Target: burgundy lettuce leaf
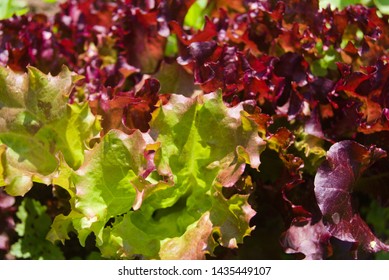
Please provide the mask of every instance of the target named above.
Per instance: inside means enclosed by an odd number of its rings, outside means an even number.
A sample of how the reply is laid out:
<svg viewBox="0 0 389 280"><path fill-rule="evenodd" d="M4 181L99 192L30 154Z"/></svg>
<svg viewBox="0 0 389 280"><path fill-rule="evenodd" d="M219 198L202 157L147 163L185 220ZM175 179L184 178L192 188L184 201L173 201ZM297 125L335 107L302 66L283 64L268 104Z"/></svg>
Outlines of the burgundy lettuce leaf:
<svg viewBox="0 0 389 280"><path fill-rule="evenodd" d="M389 65L381 60L378 60L376 64L362 69L365 71L358 71L350 73L344 72L335 89L338 92L342 92L346 94L348 98L353 99L360 103L358 111L361 116L358 131L367 134L376 132L389 130L388 110L389 104L388 90L389 80Z"/></svg>
<svg viewBox="0 0 389 280"><path fill-rule="evenodd" d="M163 96L160 97L158 94L160 89L160 84L158 80L151 78L145 81L141 89L135 93L136 102L132 102L125 107L123 119L124 123L128 128L133 129L138 129L146 133L149 129L149 123L152 117L151 114L154 111L159 100L163 100Z"/></svg>
<svg viewBox="0 0 389 280"><path fill-rule="evenodd" d="M156 107L157 103L160 99L159 93L160 85L156 79L150 78L137 85L142 87L137 90L133 90L126 92L120 92L112 96L109 93L110 89L108 87L107 92L104 92L91 101L90 99L90 105L94 113L102 116L102 123L103 135L112 129L119 129L129 134L133 133L137 129L143 132L147 132L149 129L149 122L151 119L151 114Z"/></svg>
<svg viewBox="0 0 389 280"><path fill-rule="evenodd" d="M264 137L269 136L268 128L273 122L273 120L270 115L262 113L259 107L245 106L244 107L245 110L248 114L248 118L252 120L256 123L258 127L258 131L261 137L262 138L266 138Z"/></svg>
<svg viewBox="0 0 389 280"><path fill-rule="evenodd" d="M98 45L105 37L109 37L116 42L114 49L127 59L128 64L140 69L146 73L151 73L155 71L163 55L166 38L169 34L166 21L160 14L159 8L152 5L146 5L143 3L128 3L124 1L109 2L98 0L93 0L75 1L71 0L61 5L62 11L55 16L55 28L58 29L58 36L64 51L68 51L74 48L77 54L83 54L91 43Z"/></svg>
<svg viewBox="0 0 389 280"><path fill-rule="evenodd" d="M258 17L254 19L250 19L251 14L242 14L232 19L222 19L223 24L214 19L207 20L203 29L193 34L185 33L181 27L175 22L170 23L171 28L185 48L181 48L178 62L192 72L196 83L207 93L222 89L224 100L233 105L245 100L256 100L259 104L270 103L273 110L268 113L277 111L281 114L286 114L293 118L302 112L304 99L311 99L311 96L305 96L301 93L304 86L308 86L308 78L310 74L308 62L298 53L286 53L278 58L265 55L255 56L251 53L259 54L263 52L251 49L241 49L240 46L251 45L247 39L246 33L238 28L251 28L251 20L263 20L267 18L274 23L275 28L281 28L283 6L279 3L271 13L256 5L257 12L267 13L267 17ZM257 39L263 45L263 39ZM225 44L226 39L232 40ZM220 13L225 18L226 13ZM272 34L278 33L267 30ZM245 40L238 39L246 36ZM299 37L296 41L302 41ZM263 21L264 26L268 26Z"/></svg>
<svg viewBox="0 0 389 280"><path fill-rule="evenodd" d="M189 48L188 48L190 44L198 42L200 43L212 41L214 40L218 33L217 26L206 17L204 26L202 30L198 30L197 32L193 32L193 30L185 30L178 22L173 20L169 22L170 31L177 36L178 42L179 55L178 62L182 65L186 65L191 63L191 59L192 55L190 53ZM193 70L190 66L189 69Z"/></svg>
<svg viewBox="0 0 389 280"><path fill-rule="evenodd" d="M358 133L371 134L383 132L389 130L388 113L388 99L387 88L389 77L389 68L387 64L379 59L375 64L367 67L361 67L359 71L353 71L350 65L339 63L338 67L341 77L336 82L332 90L319 99L319 105L323 129L327 137L336 141L347 137L354 140Z"/></svg>
<svg viewBox="0 0 389 280"><path fill-rule="evenodd" d="M117 3L109 2L98 0L85 0L81 1L69 0L60 5L61 9L53 18L53 29L56 30L55 35L59 43L60 52L67 58L67 65L71 66L74 70L83 69L84 66L83 59L79 59L79 55L84 54L88 49L90 44L99 45L99 41L108 34L113 22L114 15L117 8Z"/></svg>
<svg viewBox="0 0 389 280"><path fill-rule="evenodd" d="M365 65L366 66L374 63L379 58L387 57L386 50L389 45L387 34L388 26L386 23L388 19L387 15L378 16L376 8L370 8L360 5L352 5L341 11L334 11L332 14L328 13L326 19L331 21L334 23L330 29L331 37L336 41L336 45L340 47L342 40L346 41L349 40L345 48L342 49L342 58L344 62L353 64L357 67ZM361 30L363 34L362 38L358 37L356 30Z"/></svg>
<svg viewBox="0 0 389 280"><path fill-rule="evenodd" d="M309 220L313 217L317 218L318 217L315 201L313 198L313 188L307 184L302 176L303 174L304 161L300 157L293 154L289 148L292 146L295 140L295 136L291 131L284 127L278 128L276 132L272 133L268 130L269 119L267 118L265 114L261 114L257 113L251 115L250 117L258 122L262 133L268 136L266 138L268 149L275 151L282 165L279 176L277 178L274 185L279 190L283 205L288 212L284 219L288 221L300 222Z"/></svg>
<svg viewBox="0 0 389 280"><path fill-rule="evenodd" d="M279 80L281 83L284 79L277 77L272 74L274 68L274 64L277 62L277 58L265 55L257 57L249 53L246 57L249 69L245 71L243 79L244 85L244 93L241 100L247 100L254 99L258 101L258 105L263 105L266 103L275 104L276 98L279 94L279 87L274 85L277 85Z"/></svg>
<svg viewBox="0 0 389 280"><path fill-rule="evenodd" d="M311 201L310 192L304 189L304 180L302 177L302 170L304 163L302 159L292 154L288 154L282 155L281 153L280 157L283 163L287 167L286 170L288 172L283 173L283 181L281 189L281 193L282 199L285 205L289 210L289 219L301 222L311 218L314 214L312 212ZM309 200L305 201L302 201L300 196L300 199L296 199L291 193L294 193L299 188L306 191L303 197Z"/></svg>
<svg viewBox="0 0 389 280"><path fill-rule="evenodd" d="M195 83L206 93L212 92L221 89L223 93L223 99L231 105L235 105L241 101L250 100L255 100L259 104L269 103L273 110L268 113L273 113L277 106L277 101L285 87L284 82L285 79L274 74L273 71L276 59L268 56L255 57L249 53L241 51L235 46L222 43L218 44L215 40L210 41L193 42L188 45L186 53L181 55L178 59L178 63L193 73Z"/></svg>
<svg viewBox="0 0 389 280"><path fill-rule="evenodd" d="M377 252L382 250L389 251L389 246L381 242L373 233L362 219L353 205L352 198L352 193L354 186L363 172L372 164L377 160L386 156L386 152L374 146L368 148L353 141L345 140L337 143L332 146L328 152L327 158L319 168L315 177L315 193L318 204L323 215L323 219L327 229L333 237L337 238L343 241L354 242L363 247L366 251L373 252Z"/></svg>
<svg viewBox="0 0 389 280"><path fill-rule="evenodd" d="M124 9L118 14L122 16L115 21L113 34L117 36L117 48L121 54L125 57L129 64L141 69L142 73L154 73L162 60L164 55L164 51L166 43L166 38L169 34L169 30L167 29L166 22L160 23L157 10L148 12L146 12L138 8L134 8L130 9Z"/></svg>
<svg viewBox="0 0 389 280"><path fill-rule="evenodd" d="M314 213L310 212L318 212L309 205L312 201L310 196L312 191L305 189L306 183L302 176L303 172L304 162L301 158L290 152L288 149L295 141L295 137L293 133L284 127L280 127L275 133L268 136L268 147L278 152L278 156L283 164L284 170L278 181L281 186L280 190L282 199L285 205L289 210L291 220L300 222L310 220ZM292 194L300 191L295 189L304 190L302 194L300 192L297 196ZM303 202L302 197L306 198L308 200ZM307 204L310 207L306 207Z"/></svg>
<svg viewBox="0 0 389 280"><path fill-rule="evenodd" d="M309 60L321 59L322 54L316 50L317 44L322 44L325 49L331 47L340 52L342 51L341 45L344 40L354 41L354 57L349 57L346 48L342 54L342 58L346 62L357 62L367 65L373 62L379 57L386 57L386 50L388 46L388 39L385 33L388 29L387 24L387 16L378 17L376 9L358 5L350 6L343 10L319 9L318 1L295 1L285 1L264 5L262 1L251 1L248 12L236 18L233 27L237 26L236 31L232 30L231 34L245 34L237 37L241 40L257 54L257 51L278 56L281 49L284 53L290 51L302 54ZM358 37L357 30L361 30L364 35L362 39Z"/></svg>
<svg viewBox="0 0 389 280"><path fill-rule="evenodd" d="M244 72L249 69L247 61L242 53L237 50L237 48L227 45L219 45L214 41L206 41L204 42L193 42L188 47L188 57L179 57L178 62L182 65L187 65L192 68L196 85L197 84L207 93L215 91L220 88L223 90L224 98L227 98L243 89L243 82Z"/></svg>
<svg viewBox="0 0 389 280"><path fill-rule="evenodd" d="M2 33L0 37L0 64L7 65L16 71L25 71L27 65L33 65L45 72L50 72L55 73L59 72L63 63L66 63L66 59L61 55L58 47L58 43L52 31L51 23L47 16L42 14L29 14L0 21L0 29Z"/></svg>
<svg viewBox="0 0 389 280"><path fill-rule="evenodd" d="M164 17L167 23L173 20L174 20L179 23L180 26L182 26L184 21L184 19L188 11L191 6L195 1L196 0L175 0L167 1L161 0L159 1L155 1L155 2L159 2L159 4L160 10ZM144 1L140 1L138 2L142 2ZM150 1L150 2L154 2L154 1Z"/></svg>
<svg viewBox="0 0 389 280"><path fill-rule="evenodd" d="M263 1L254 1L248 5L249 8L247 12L240 14L233 18L230 24L229 36L230 40L236 43L245 43L246 47L251 49L254 54L271 54L270 50L272 49L279 34L281 34L282 20L284 13L285 4L281 1L274 7Z"/></svg>
<svg viewBox="0 0 389 280"><path fill-rule="evenodd" d="M274 71L275 75L279 77L284 78L280 82L282 90L277 98L277 108L280 113L288 114L289 118L293 118L300 113L303 108L303 102L305 98L302 92L301 88L307 84L309 69L308 71L309 66L302 56L295 53L289 52L280 57L279 61L275 64Z"/></svg>
<svg viewBox="0 0 389 280"><path fill-rule="evenodd" d="M362 117L359 111L362 104L357 100L348 98L340 95L336 95L330 94L329 98L330 102L329 104L325 105L320 104L321 115L322 117L323 131L327 139L330 139L334 142L347 138L350 139L355 139L357 132L358 128L360 125Z"/></svg>
<svg viewBox="0 0 389 280"><path fill-rule="evenodd" d="M258 1L249 1L248 6L248 11L238 15L231 20L230 27L227 33L230 40L236 43L244 43L246 48L257 55L262 54L268 54L277 56L290 51L303 52L309 53L312 52L318 37L309 27L320 25L321 18L318 9L317 1L308 2L304 1L277 1L272 2ZM315 24L310 24L313 17ZM300 9L305 12L299 13Z"/></svg>
<svg viewBox="0 0 389 280"><path fill-rule="evenodd" d="M295 223L297 224L292 224L290 228L281 236L281 244L284 249L286 253L291 254L300 253L304 254L306 260L314 260L323 259L327 257L331 252L330 239L331 235L326 228L321 220L315 224L310 221L303 224Z"/></svg>
<svg viewBox="0 0 389 280"><path fill-rule="evenodd" d="M92 100L99 98L100 95L108 94L109 98L111 98L120 92L132 90L142 79L142 74L140 73L140 69L128 64L125 58L121 56L118 56L116 61L109 64L104 63L104 57L101 57L98 53L94 52L92 46L92 51L88 52L88 55L79 56L84 60L84 64L82 68L79 68L79 73L83 74L85 78L84 82L87 95L87 99ZM100 49L106 49L109 45L105 46Z"/></svg>

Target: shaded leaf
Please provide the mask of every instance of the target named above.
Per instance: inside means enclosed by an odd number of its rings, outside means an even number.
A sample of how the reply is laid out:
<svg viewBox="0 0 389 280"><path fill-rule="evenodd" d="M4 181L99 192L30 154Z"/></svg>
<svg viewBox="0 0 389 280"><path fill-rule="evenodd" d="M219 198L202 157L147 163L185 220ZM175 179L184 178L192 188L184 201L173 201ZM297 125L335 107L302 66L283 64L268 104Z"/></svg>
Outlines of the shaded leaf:
<svg viewBox="0 0 389 280"><path fill-rule="evenodd" d="M13 241L16 235L15 228L15 213L17 209L15 204L16 200L15 198L6 194L3 189L0 189L0 259L10 259L13 257L9 253L10 248Z"/></svg>
<svg viewBox="0 0 389 280"><path fill-rule="evenodd" d="M15 257L27 259L64 259L62 251L55 245L46 240L45 237L50 227L51 220L49 216L46 212L47 207L42 205L36 200L29 198L25 198L19 208L16 214L20 221L16 226L16 231L20 238L17 243L13 244L11 248L11 252Z"/></svg>
<svg viewBox="0 0 389 280"><path fill-rule="evenodd" d="M328 254L329 240L331 235L326 228L321 220L313 225L310 221L304 225L300 225L296 224L291 226L281 237L281 242L284 248L286 253L291 254L297 253L301 253L305 255L305 259L314 259L312 260L324 259Z"/></svg>

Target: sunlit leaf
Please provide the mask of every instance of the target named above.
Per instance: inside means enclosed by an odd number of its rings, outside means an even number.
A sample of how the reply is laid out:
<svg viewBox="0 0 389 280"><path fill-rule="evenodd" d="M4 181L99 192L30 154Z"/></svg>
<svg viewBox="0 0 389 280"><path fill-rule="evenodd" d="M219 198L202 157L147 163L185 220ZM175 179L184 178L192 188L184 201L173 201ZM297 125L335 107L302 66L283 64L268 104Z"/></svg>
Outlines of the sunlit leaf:
<svg viewBox="0 0 389 280"><path fill-rule="evenodd" d="M136 255L141 254L148 258L173 258L165 249L175 243L177 252L193 252L185 257L203 258L206 253L212 253L216 241L226 247L235 248L251 230L249 222L255 212L247 202L247 196L237 194L227 200L220 191L222 186L231 187L239 178L247 163L256 169L260 164L259 155L265 143L258 135L255 123L243 115L241 106L227 109L224 105L218 93L195 98L189 98L173 94L168 103L154 111L150 132L160 146L156 148L155 162L158 173L172 180L172 186L154 192L145 199L139 210L128 213L109 228L104 231L104 239L107 244L102 245L103 255L108 256L116 251L116 255L130 259ZM201 236L201 249L187 237L198 231ZM212 231L220 237L215 241L211 235ZM203 224L205 228L197 229L196 224Z"/></svg>
<svg viewBox="0 0 389 280"><path fill-rule="evenodd" d="M360 216L357 209L353 208L351 194L355 183L366 168L382 157L386 156L386 152L374 146L367 148L353 141L342 141L333 145L327 153L327 160L322 163L315 177L315 192L317 201L322 213L326 227L332 236L344 241L359 243L366 251L377 252L382 250L389 251L389 246L381 242L372 232Z"/></svg>
<svg viewBox="0 0 389 280"><path fill-rule="evenodd" d="M64 224L72 224L74 228L78 233L80 241L83 245L88 235L93 231L96 235L98 244L101 244L102 234L103 229L109 219L121 215L142 204L144 190L153 185L141 176L147 171L147 160L144 156L145 149L147 144L147 138L138 131L129 136L119 131L111 130L95 148L88 152L85 161L81 167L70 176L75 189L75 195L72 207L72 212L67 216L57 216L53 223L51 232L49 233L50 239L54 240L58 239L62 241L67 238L66 232L69 228L67 225L64 229ZM140 196L137 198L139 192Z"/></svg>
<svg viewBox="0 0 389 280"><path fill-rule="evenodd" d="M88 142L98 130L96 119L91 113L87 104L68 104L68 99L74 83L81 78L64 67L62 72L57 76L46 75L35 68L29 67L28 74L16 73L9 69L1 67L0 72L0 142L3 146L2 159L3 168L2 175L7 192L13 195L24 195L31 187L33 181L42 182L49 184L53 178L57 176L56 172L59 162L58 158L61 153L68 165L73 168L78 168L83 161L85 148L89 146Z"/></svg>

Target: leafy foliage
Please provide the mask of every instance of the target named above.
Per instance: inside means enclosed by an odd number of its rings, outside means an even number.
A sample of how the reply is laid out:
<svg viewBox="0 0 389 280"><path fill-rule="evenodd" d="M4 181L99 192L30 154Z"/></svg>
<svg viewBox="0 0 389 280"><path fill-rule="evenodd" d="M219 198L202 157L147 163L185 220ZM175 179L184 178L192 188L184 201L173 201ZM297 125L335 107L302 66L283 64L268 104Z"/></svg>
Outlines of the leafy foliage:
<svg viewBox="0 0 389 280"><path fill-rule="evenodd" d="M10 18L13 14L21 15L27 12L29 8L26 8L26 3L22 0L5 0L0 3L0 19Z"/></svg>
<svg viewBox="0 0 389 280"><path fill-rule="evenodd" d="M39 202L30 198L26 198L19 207L16 215L21 222L16 225L15 229L20 238L17 243L13 244L11 248L11 253L16 257L26 259L64 259L63 255L60 249L47 240L42 242L44 240L51 223L51 220L49 216L46 212L46 207L41 205Z"/></svg>
<svg viewBox="0 0 389 280"><path fill-rule="evenodd" d="M58 215L49 234L54 242L67 234L63 224L72 224L83 244L91 231L95 233L98 247L102 247L103 257L132 257L140 254L150 258L158 258L170 253L163 250L177 238L182 238L176 250L181 251L180 246L194 251L194 256L188 254L189 258L202 258L206 252L205 248L192 249L193 243L186 235L192 236L191 230L187 229L194 223L207 223L211 229L203 233L203 243L210 246L216 241L212 241L212 231L217 232L220 236L219 242L225 246L234 247L250 232L249 221L254 212L247 202L247 195L235 195L229 199L223 197L221 186L233 186L243 172L246 163L257 169L259 165L259 152L264 143L258 136L255 123L240 114L243 108L228 109L224 107L220 95L216 96L209 95L195 99L172 96L170 102L156 110L151 125L151 134L156 136L155 142L138 131L129 136L119 131L111 130L88 155L84 164L71 179L75 187L74 210L66 217ZM209 132L209 128L218 124L220 138ZM115 218L114 224L103 229L110 218ZM154 158L154 163L148 163L148 157ZM159 252L159 244L163 241L163 245ZM133 236L143 237L133 240ZM156 244L149 248L149 244Z"/></svg>
<svg viewBox="0 0 389 280"><path fill-rule="evenodd" d="M67 100L74 82L79 78L74 75L66 68L56 77L44 74L35 68L30 67L28 75L16 73L6 68L0 68L1 102L0 116L2 121L0 128L0 142L3 146L2 159L3 170L1 180L5 186L8 193L14 195L24 195L32 186L32 181L50 183L59 164L59 153L63 156L66 162L73 168L79 167L83 161L85 145L87 141L93 134L95 123L95 118L90 112L86 104L67 104Z"/></svg>
<svg viewBox="0 0 389 280"><path fill-rule="evenodd" d="M337 9L331 9L322 1L264 1L250 0L148 1L68 0L54 17L30 13L0 21L0 183L8 194L2 194L9 202L4 213L9 227L0 231L8 236L0 249L9 251L14 218L21 219L17 229L19 237L11 252L17 257L40 258L42 254L31 246L24 251L23 242L31 229L29 219L45 219L35 242L62 242L62 250L73 242L89 248L91 242L105 258L199 259L210 258L288 258L288 253L305 259L370 258L389 247L378 238L388 238L378 221L376 208L389 206L388 178L389 124L388 74L389 24L382 2L338 1ZM49 197L31 200L42 188L52 193ZM61 258L61 252L54 247L52 258ZM346 253L339 244L348 244ZM12 196L26 196L15 201Z"/></svg>

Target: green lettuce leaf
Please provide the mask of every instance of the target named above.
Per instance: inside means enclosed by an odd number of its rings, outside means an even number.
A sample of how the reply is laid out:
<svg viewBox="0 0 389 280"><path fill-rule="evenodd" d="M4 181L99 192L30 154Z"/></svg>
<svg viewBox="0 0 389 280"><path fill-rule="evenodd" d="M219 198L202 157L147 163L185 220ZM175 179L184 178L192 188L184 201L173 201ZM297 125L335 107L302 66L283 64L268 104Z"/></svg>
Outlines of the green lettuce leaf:
<svg viewBox="0 0 389 280"><path fill-rule="evenodd" d="M95 147L87 153L84 163L78 170L69 175L72 210L67 216L61 215L57 216L47 237L52 242L69 238L68 232L74 230L78 233L79 241L84 245L87 237L93 232L96 237L97 245L105 258L143 258L168 259L175 258L199 259L204 258L206 253L212 253L217 244L234 249L252 229L248 224L255 212L247 202L248 195L236 194L227 199L222 193L222 187L233 187L242 174L247 163L253 168L258 168L260 161L259 156L266 143L259 137L257 125L246 117L242 105L231 108L224 106L220 92L189 98L178 95L172 95L168 103L158 108L153 114L150 133L146 134L136 131L131 136L117 130L110 130ZM69 172L64 164L61 170ZM192 242L195 236L197 242ZM176 251L171 251L172 245Z"/></svg>
<svg viewBox="0 0 389 280"><path fill-rule="evenodd" d="M144 179L143 173L147 175L148 161L144 154L148 141L153 141L144 134L138 131L130 136L117 130L112 130L104 136L101 143L97 144L91 151L87 152L84 164L76 171L69 176L75 192L74 196L71 200L72 210L68 216L60 215L55 218L48 239L53 241L59 240L63 242L68 238L68 231L74 228L78 233L81 244L85 244L85 241L88 235L93 232L97 238L97 243L101 245L103 228L110 218L127 213L132 208L137 209L142 202L143 196L152 191L155 186L150 182Z"/></svg>
<svg viewBox="0 0 389 280"><path fill-rule="evenodd" d="M209 212L206 212L198 221L188 226L186 232L182 236L173 238L169 238L161 241L160 254L161 259L202 259L204 256L204 252L208 245L210 237L212 233L212 222L210 221L210 217Z"/></svg>
<svg viewBox="0 0 389 280"><path fill-rule="evenodd" d="M112 225L105 228L102 243L100 247L103 257L130 258L138 257L147 258L175 258L169 250L173 246L178 258L188 258L199 259L204 258L206 253L212 253L217 244L233 248L243 241L243 237L249 234L252 229L248 223L255 213L247 201L248 196L236 194L228 199L223 196L222 187L232 187L243 173L246 163L257 169L260 163L259 154L264 148L265 142L258 136L257 125L245 116L241 105L233 108L227 108L223 103L220 92L194 98L188 98L178 95L172 95L169 103L157 109L153 114L150 133L156 141L154 161L158 172L171 186L157 190L147 196L138 210L129 212L115 221ZM192 242L195 235L197 242ZM214 240L214 232L218 239Z"/></svg>
<svg viewBox="0 0 389 280"><path fill-rule="evenodd" d="M71 168L76 169L81 165L84 159L84 151L88 146L88 142L99 130L98 122L91 112L87 104L68 104L68 99L74 84L81 77L69 71L65 66L57 76L46 75L33 67L28 67L28 73L16 73L7 68L0 67L0 145L5 145L1 154L1 172L0 184L6 186L6 191L12 195L24 195L32 186L33 181L49 184L58 175L56 171L59 165L59 158L62 154L65 161Z"/></svg>
<svg viewBox="0 0 389 280"><path fill-rule="evenodd" d="M30 198L25 198L20 206L16 215L20 221L15 228L20 238L11 248L11 254L18 258L31 259L65 259L60 248L49 242L45 237L50 228L51 220L50 216L46 212L47 207L40 204L40 202Z"/></svg>

